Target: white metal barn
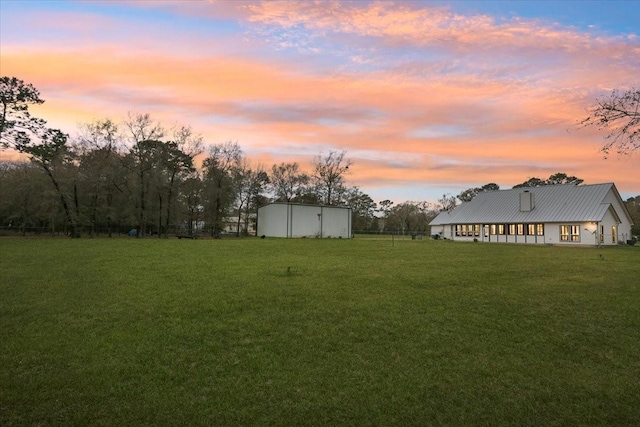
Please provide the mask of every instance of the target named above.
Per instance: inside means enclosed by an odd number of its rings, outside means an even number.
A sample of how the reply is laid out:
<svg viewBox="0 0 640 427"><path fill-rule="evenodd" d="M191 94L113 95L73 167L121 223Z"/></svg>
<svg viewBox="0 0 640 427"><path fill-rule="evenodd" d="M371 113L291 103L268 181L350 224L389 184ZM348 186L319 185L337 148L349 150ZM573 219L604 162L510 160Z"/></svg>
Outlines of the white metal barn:
<svg viewBox="0 0 640 427"><path fill-rule="evenodd" d="M463 203L451 211L443 211L430 223L432 235L438 234L443 238L454 240L494 242L587 245L616 245L632 238L631 233L632 219L613 183L590 185L550 185L538 187L502 190L480 193L470 201Z"/></svg>
<svg viewBox="0 0 640 427"><path fill-rule="evenodd" d="M257 235L271 237L299 238L304 237L333 238L350 238L352 234L352 209L348 207L309 205L290 203L271 203L258 208L257 221Z"/></svg>

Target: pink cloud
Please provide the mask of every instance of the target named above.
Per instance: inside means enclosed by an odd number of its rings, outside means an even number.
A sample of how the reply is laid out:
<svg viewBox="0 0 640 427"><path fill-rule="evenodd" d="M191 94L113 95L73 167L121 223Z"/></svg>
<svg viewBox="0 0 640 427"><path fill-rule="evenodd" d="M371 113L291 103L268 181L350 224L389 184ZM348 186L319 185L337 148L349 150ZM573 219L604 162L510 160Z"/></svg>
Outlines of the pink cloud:
<svg viewBox="0 0 640 427"><path fill-rule="evenodd" d="M575 131L574 126L595 91L635 79L640 53L637 39L599 38L535 21L513 20L499 23L487 16L461 16L442 8L416 9L406 5L391 7L389 3L351 3L269 2L256 5L228 6L236 2L207 3L177 2L144 5L136 2L134 7L166 7L186 15L197 13L214 15L221 9L248 25L272 25L298 32L301 25L312 32L381 38L386 46L401 45L411 48L433 45L459 53L413 60L375 57L376 67L319 71L305 63L306 56L292 58L220 51L221 40L205 41L216 46L209 51L194 49L187 33L166 41L153 32L129 38L127 45L89 39L70 46L2 44L2 75L16 75L39 88L47 102L33 111L71 133L77 124L104 117L123 118L128 111L149 112L164 123L189 123L211 143L236 140L258 163L270 164L282 161L297 161L309 170L311 157L322 150L337 149L353 153L355 163L349 181L364 188L388 185L407 186L469 186L495 182L508 187L534 176L545 178L554 172L568 172L591 182L616 181L621 191L640 192L637 175L638 159L603 161L598 152L602 135L591 130ZM514 58L504 63L485 53L504 49ZM561 58L547 65L545 52ZM352 39L344 38L347 50ZM81 25L73 31L86 31Z"/></svg>

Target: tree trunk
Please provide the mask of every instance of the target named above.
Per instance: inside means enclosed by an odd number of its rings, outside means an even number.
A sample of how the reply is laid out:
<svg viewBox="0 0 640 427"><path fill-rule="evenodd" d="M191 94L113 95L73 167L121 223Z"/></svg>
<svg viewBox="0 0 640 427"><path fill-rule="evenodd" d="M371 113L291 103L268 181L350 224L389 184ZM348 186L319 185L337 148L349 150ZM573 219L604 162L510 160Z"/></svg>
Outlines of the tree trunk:
<svg viewBox="0 0 640 427"><path fill-rule="evenodd" d="M162 202L163 202L161 193L159 191L158 198L159 202L158 215L158 228L157 232L158 234L158 238L161 238L162 236Z"/></svg>
<svg viewBox="0 0 640 427"><path fill-rule="evenodd" d="M145 192L144 173L142 170L139 174L140 188L140 203L139 222L138 231L135 236L138 238L143 237L146 231L145 218L145 197L146 195Z"/></svg>
<svg viewBox="0 0 640 427"><path fill-rule="evenodd" d="M167 205L165 223L165 238L168 238L168 233L169 231L172 205L173 189L175 178L176 171L174 169L171 176L169 185L167 201Z"/></svg>
<svg viewBox="0 0 640 427"><path fill-rule="evenodd" d="M68 222L70 229L71 237L76 238L80 237L77 228L77 224L74 218L72 218L71 212L66 198L52 172L46 164L40 163L44 169L51 180L53 185L56 190L62 203L66 218Z"/></svg>

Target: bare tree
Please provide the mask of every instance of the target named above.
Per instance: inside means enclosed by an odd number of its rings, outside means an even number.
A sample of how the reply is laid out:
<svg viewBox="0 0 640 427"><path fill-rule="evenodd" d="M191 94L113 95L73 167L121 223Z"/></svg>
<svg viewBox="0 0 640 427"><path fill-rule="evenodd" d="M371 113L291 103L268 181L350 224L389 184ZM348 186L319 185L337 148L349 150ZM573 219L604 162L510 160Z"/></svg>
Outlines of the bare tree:
<svg viewBox="0 0 640 427"><path fill-rule="evenodd" d="M234 172L241 164L243 156L243 152L238 144L234 142L227 142L225 143L212 146L209 151L209 155L203 162L203 170L204 192L203 197L206 204L205 213L206 211L208 227L212 236L218 238L223 229L223 221L229 210L235 198L233 183Z"/></svg>
<svg viewBox="0 0 640 427"><path fill-rule="evenodd" d="M244 227L244 235L248 233L249 224L252 208L256 208L257 200L263 191L269 179L267 174L263 167L259 165L255 168L251 168L246 159L243 159L235 172L235 181L237 205L238 214L236 228L236 235L239 237L241 233L241 223ZM244 216L244 222L242 221Z"/></svg>
<svg viewBox="0 0 640 427"><path fill-rule="evenodd" d="M271 169L270 181L270 185L277 201L281 201L290 202L301 195L309 182L309 176L300 171L298 162L290 163L283 163L276 165L274 164Z"/></svg>
<svg viewBox="0 0 640 427"><path fill-rule="evenodd" d="M325 204L330 205L335 202L335 193L345 192L340 190L344 185L344 175L349 174L349 168L352 164L352 161L345 159L346 151L339 152L335 151L331 151L326 155L320 154L314 157L313 163L314 167L313 177L321 200L324 200Z"/></svg>
<svg viewBox="0 0 640 427"><path fill-rule="evenodd" d="M193 159L202 152L203 136L195 134L190 126L183 125L174 128L173 133L174 141L167 144L166 155L166 165L168 173L166 213L164 230L166 239L169 230L173 212L174 197L178 180L187 177L188 174L194 171Z"/></svg>
<svg viewBox="0 0 640 427"><path fill-rule="evenodd" d="M449 194L443 194L443 196L442 197L438 199L438 203L437 210L442 211L450 211L454 209L457 205L456 197Z"/></svg>
<svg viewBox="0 0 640 427"><path fill-rule="evenodd" d="M95 227L99 219L100 210L104 211L108 235L111 236L111 229L114 194L121 176L121 159L117 149L121 139L118 125L108 118L103 120L98 120L80 125L77 150L80 158L80 168L79 172L82 176L81 184L84 188L80 192L89 199L86 208L86 213L89 224L89 232L92 237L96 233Z"/></svg>
<svg viewBox="0 0 640 427"><path fill-rule="evenodd" d="M202 219L203 207L202 203L203 183L200 173L197 170L190 173L183 182L181 187L182 205L183 205L187 223L186 231L188 235L193 237L198 229L198 224Z"/></svg>
<svg viewBox="0 0 640 427"><path fill-rule="evenodd" d="M588 109L589 116L579 122L582 127L595 127L600 130L606 130L605 139L606 143L601 149L605 157L613 150L622 155L629 154L640 148L640 88L632 88L624 92L614 89L607 97L597 99L596 104Z"/></svg>
<svg viewBox="0 0 640 427"><path fill-rule="evenodd" d="M129 113L123 124L129 135L130 147L129 153L130 167L136 174L138 187L137 197L138 205L138 224L136 236L140 237L146 234L147 212L147 198L148 176L153 166L153 162L149 156L156 151L157 142L164 136L165 132L162 126L158 123L154 122L149 114L135 114Z"/></svg>

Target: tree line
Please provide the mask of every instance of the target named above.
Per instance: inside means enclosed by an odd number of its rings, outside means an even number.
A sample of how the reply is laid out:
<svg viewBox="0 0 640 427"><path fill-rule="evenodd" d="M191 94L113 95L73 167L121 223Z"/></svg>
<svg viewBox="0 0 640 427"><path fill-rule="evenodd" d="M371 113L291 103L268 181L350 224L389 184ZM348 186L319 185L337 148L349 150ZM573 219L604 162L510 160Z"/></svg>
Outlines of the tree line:
<svg viewBox="0 0 640 427"><path fill-rule="evenodd" d="M76 136L48 127L44 120L31 116L29 106L44 103L37 88L16 78L2 77L0 81L0 100L2 104L0 119L0 147L27 154L29 161L0 161L0 226L23 232L34 230L68 234L72 236L123 233L131 233L137 236L182 234L190 236L200 231L219 238L232 220L237 235L247 234L258 206L273 201L333 205L348 205L353 208L353 230L376 231L392 228L425 232L430 219L437 213L427 202L407 202L394 207L387 200L383 211L385 221L380 221L378 204L357 186L348 186L345 179L353 162L346 157L346 152L331 151L314 156L310 173L303 171L297 162L283 162L266 167L252 164L238 143L230 141L205 147L204 139L188 125L164 126L147 114L130 114L120 123L107 118L80 125ZM195 157L202 158L201 165L197 167Z"/></svg>
<svg viewBox="0 0 640 427"><path fill-rule="evenodd" d="M189 236L201 231L218 238L232 220L236 235L247 234L258 206L272 201L351 206L353 213L352 230L375 232L396 231L404 233L428 233L428 224L440 211L454 209L458 202L470 201L478 192L500 190L496 183L466 190L456 197L445 193L436 203L409 201L395 205L390 199L377 203L357 186L348 186L345 180L353 163L344 152L332 151L314 156L310 173L304 172L297 162L283 162L267 168L261 165L253 166L238 143L229 141L205 147L204 139L188 125L165 126L146 114L130 114L120 123L107 118L80 125L76 136L72 137L60 130L48 128L45 120L31 116L29 106L44 103L37 88L14 77L1 77L0 82L0 149L13 149L28 156L28 161L0 161L0 226L20 231L37 230L74 236L133 232L137 236L183 234ZM559 172L545 180L532 178L513 188L567 183L580 184L581 179ZM198 168L195 157L204 158Z"/></svg>
<svg viewBox="0 0 640 427"><path fill-rule="evenodd" d="M71 138L61 132L46 130L36 143L28 143L21 146L12 140L12 148L29 155L29 161L0 161L0 221L4 227L15 227L23 232L33 229L67 233L71 236L122 233L134 230L135 236L184 234L193 236L197 230L218 238L234 217L236 234L246 233L257 207L271 201L279 201L335 205L354 204L359 216L374 216L375 203L357 187L346 187L345 176L351 162L345 158L345 152L331 152L314 156L312 174L304 173L296 162L274 164L268 170L261 165L253 166L237 142L228 142L212 145L205 150L203 139L188 126L177 126L167 130L147 114L131 114L119 124L107 118L81 125L78 136ZM193 160L200 155L204 157L199 168ZM370 218L358 219L361 224L371 223Z"/></svg>

